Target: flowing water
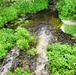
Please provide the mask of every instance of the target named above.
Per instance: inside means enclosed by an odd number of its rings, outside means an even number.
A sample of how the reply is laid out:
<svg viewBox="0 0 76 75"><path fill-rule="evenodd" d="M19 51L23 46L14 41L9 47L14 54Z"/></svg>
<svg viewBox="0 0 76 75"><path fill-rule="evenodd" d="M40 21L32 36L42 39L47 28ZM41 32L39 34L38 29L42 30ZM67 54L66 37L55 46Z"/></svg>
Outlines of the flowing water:
<svg viewBox="0 0 76 75"><path fill-rule="evenodd" d="M37 63L36 62L37 65L36 66L35 75L49 75L49 73L47 69L45 69L45 66L48 61L46 54L46 50L48 50L46 48L49 43L49 41L52 43L53 36L50 30L48 30L48 26L49 27L47 24L46 26L42 27L41 28L39 31L38 37L38 41L37 48L36 46L38 56L36 61Z"/></svg>

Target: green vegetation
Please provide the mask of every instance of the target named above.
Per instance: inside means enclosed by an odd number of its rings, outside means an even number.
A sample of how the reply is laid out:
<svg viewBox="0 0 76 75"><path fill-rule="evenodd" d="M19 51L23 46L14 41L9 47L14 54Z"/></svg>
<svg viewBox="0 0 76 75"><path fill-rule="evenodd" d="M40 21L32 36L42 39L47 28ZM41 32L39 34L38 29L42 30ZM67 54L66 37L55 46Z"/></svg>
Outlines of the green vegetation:
<svg viewBox="0 0 76 75"><path fill-rule="evenodd" d="M8 49L12 47L12 45L13 47L15 43L14 32L12 29L6 29L4 28L0 30L0 44L6 49Z"/></svg>
<svg viewBox="0 0 76 75"><path fill-rule="evenodd" d="M33 35L32 37L29 32L24 28L20 27L19 26L16 30L15 37L16 41L17 39L16 43L17 45L20 49L25 51L29 48L34 47L36 43L36 40Z"/></svg>
<svg viewBox="0 0 76 75"><path fill-rule="evenodd" d="M7 74L8 75L33 75L28 71L26 71L21 68L16 68L14 72L9 71Z"/></svg>
<svg viewBox="0 0 76 75"><path fill-rule="evenodd" d="M47 65L50 71L50 74L53 75L75 75L76 73L76 45L73 46L66 44L54 43L56 44L49 45L47 48L47 54L49 61L49 63Z"/></svg>
<svg viewBox="0 0 76 75"><path fill-rule="evenodd" d="M48 4L48 0L23 0L21 1L14 4L16 5L14 5L19 11L19 13L30 13L39 11L44 9L47 8Z"/></svg>
<svg viewBox="0 0 76 75"><path fill-rule="evenodd" d="M5 56L7 52L7 50L9 50L11 47L13 47L14 45L17 45L18 48L20 48L21 50L25 51L25 52L29 50L28 54L29 54L33 56L36 54L35 44L36 45L36 37L30 35L30 33L25 28L19 27L15 31L11 29L8 29L8 28L4 28L0 30L0 59L3 58L3 56ZM29 49L30 49L30 50Z"/></svg>
<svg viewBox="0 0 76 75"><path fill-rule="evenodd" d="M5 23L6 25L6 23L15 19L18 17L18 14L22 14L36 12L42 10L46 8L47 8L48 4L48 0L21 0L23 1L18 1L14 3L10 6L3 9L3 8L4 7L0 6L1 13L0 11L0 28L4 26ZM5 3L7 2L3 2L3 4Z"/></svg>
<svg viewBox="0 0 76 75"><path fill-rule="evenodd" d="M27 53L28 54L32 57L34 57L35 56L37 51L36 48L31 48L33 49L28 50Z"/></svg>
<svg viewBox="0 0 76 75"><path fill-rule="evenodd" d="M14 46L15 43L14 32L12 29L6 29L4 28L0 30L0 59L1 59L7 54L7 50Z"/></svg>
<svg viewBox="0 0 76 75"><path fill-rule="evenodd" d="M10 21L15 19L16 17L17 19L17 11L14 7L10 6L12 7L8 7L1 12L0 15L0 27L1 27L5 26L3 25Z"/></svg>
<svg viewBox="0 0 76 75"><path fill-rule="evenodd" d="M64 23L63 27L64 25L64 32L71 35L76 39L76 25L65 25Z"/></svg>
<svg viewBox="0 0 76 75"><path fill-rule="evenodd" d="M57 7L56 7L59 13L59 17L62 19L67 20L76 20L76 9L75 11L76 7L76 1L74 0L61 0L57 5Z"/></svg>
<svg viewBox="0 0 76 75"><path fill-rule="evenodd" d="M8 50L5 50L3 46L0 44L0 61L5 55L6 57L7 51Z"/></svg>

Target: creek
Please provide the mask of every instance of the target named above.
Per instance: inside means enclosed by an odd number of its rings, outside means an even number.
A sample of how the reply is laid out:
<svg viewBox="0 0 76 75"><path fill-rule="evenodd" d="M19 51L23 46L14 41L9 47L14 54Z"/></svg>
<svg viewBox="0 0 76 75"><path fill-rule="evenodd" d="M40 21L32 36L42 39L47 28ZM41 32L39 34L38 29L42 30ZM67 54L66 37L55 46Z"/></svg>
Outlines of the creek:
<svg viewBox="0 0 76 75"><path fill-rule="evenodd" d="M30 68L33 74L38 75L49 75L49 71L46 66L47 62L48 64L48 59L46 55L46 53L47 49L46 49L48 44L51 44L56 42L67 43L71 44L76 42L76 41L70 38L73 38L69 35L63 33L60 29L61 24L62 24L57 15L57 12L55 12L48 10L43 10L45 11L41 11L39 12L34 14L28 18L26 19L32 21L32 25L31 23L28 27L26 27L30 32L32 36L32 34L36 35L37 39L37 45L36 47L37 51L37 55L35 57L31 58L29 58L29 57L26 53L26 56L22 51L22 53L17 55L16 57L12 56L12 57L15 59L10 61L10 62L5 63L6 64L1 66L1 71L4 67L5 68L8 69L5 71L5 69L2 75L6 75L5 74L4 72L8 71L9 70L10 70L13 64L13 68L16 68L18 66L25 68L23 69L28 68ZM15 60L18 59L18 63L17 61L11 64L12 61L13 62ZM6 59L7 62L8 58L7 58L6 57L3 61L3 63ZM10 51L7 56L12 54L10 53ZM11 59L11 55L9 58L10 59ZM8 63L8 67L6 66ZM2 62L1 64L3 64Z"/></svg>

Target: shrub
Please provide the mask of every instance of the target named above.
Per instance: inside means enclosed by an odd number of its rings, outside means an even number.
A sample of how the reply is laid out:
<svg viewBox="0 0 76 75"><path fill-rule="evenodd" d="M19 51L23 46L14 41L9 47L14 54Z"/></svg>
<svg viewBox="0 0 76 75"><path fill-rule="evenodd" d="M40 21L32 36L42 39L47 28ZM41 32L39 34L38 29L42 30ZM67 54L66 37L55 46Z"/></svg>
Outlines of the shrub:
<svg viewBox="0 0 76 75"><path fill-rule="evenodd" d="M21 50L26 51L29 47L29 45L28 40L24 39L19 39L19 41L18 39L16 43L17 45Z"/></svg>
<svg viewBox="0 0 76 75"><path fill-rule="evenodd" d="M4 25L3 19L1 15L0 17L0 27L3 27Z"/></svg>
<svg viewBox="0 0 76 75"><path fill-rule="evenodd" d="M16 40L24 38L22 39L26 39L29 40L30 36L30 34L26 29L22 27L18 27L15 31L16 31L15 34L15 36Z"/></svg>
<svg viewBox="0 0 76 75"><path fill-rule="evenodd" d="M49 45L47 48L47 54L49 61L48 65L47 65L50 71L51 71L50 74L55 75L75 75L76 73L76 45L73 46L66 44L54 43L56 44Z"/></svg>
<svg viewBox="0 0 76 75"><path fill-rule="evenodd" d="M36 42L36 38L33 37L35 36L31 36L29 32L24 28L23 27L19 27L16 29L15 36L16 41L17 39L16 43L19 48L24 51L27 51L28 48L33 47L34 47Z"/></svg>
<svg viewBox="0 0 76 75"><path fill-rule="evenodd" d="M1 46L2 44L4 48L7 49L12 48L10 47L14 46L15 43L14 32L12 29L6 29L4 28L0 30L0 40Z"/></svg>
<svg viewBox="0 0 76 75"><path fill-rule="evenodd" d="M7 74L8 75L33 75L28 71L26 71L21 68L16 68L14 72L9 71Z"/></svg>
<svg viewBox="0 0 76 75"><path fill-rule="evenodd" d="M76 20L76 9L75 11L76 7L76 1L74 0L61 0L57 5L57 9L59 13L59 17L62 19L67 20Z"/></svg>
<svg viewBox="0 0 76 75"><path fill-rule="evenodd" d="M7 51L8 50L5 50L3 46L0 44L0 61L5 55L6 57Z"/></svg>
<svg viewBox="0 0 76 75"><path fill-rule="evenodd" d="M5 16L7 19L7 21L10 21L14 19L15 18L17 18L17 10L12 6L9 7L3 10L1 14L0 14L3 18Z"/></svg>
<svg viewBox="0 0 76 75"><path fill-rule="evenodd" d="M19 11L19 13L27 13L36 12L44 9L47 8L48 4L48 0L30 0L26 1L28 0L23 0L21 1L14 4L16 5L14 5Z"/></svg>
<svg viewBox="0 0 76 75"><path fill-rule="evenodd" d="M10 6L5 7L7 8L2 9L2 5L1 7L0 10L1 8L0 17L0 27L3 27L5 23L6 23L15 19L19 16L16 15L21 14L30 13L39 11L44 9L47 8L48 4L48 0L21 0L23 1L18 1L14 3ZM8 2L6 3L10 4L10 1L7 2L6 0L5 3Z"/></svg>
<svg viewBox="0 0 76 75"><path fill-rule="evenodd" d="M64 32L68 34L71 34L75 39L76 37L76 25L70 26L72 25L64 25Z"/></svg>
<svg viewBox="0 0 76 75"><path fill-rule="evenodd" d="M17 10L12 6L10 7L9 7L3 10L0 14L0 27L1 27L6 23L10 21L15 19L16 17L17 19Z"/></svg>
<svg viewBox="0 0 76 75"><path fill-rule="evenodd" d="M15 43L14 32L12 29L6 29L4 28L0 30L0 59L2 59L5 55L6 57L7 52L7 48L8 49L14 46Z"/></svg>
<svg viewBox="0 0 76 75"><path fill-rule="evenodd" d="M36 43L35 45L36 41L36 40L33 35L32 37L29 32L24 28L20 27L18 27L15 32L11 29L5 28L1 29L0 32L0 44L1 48L0 51L1 49L0 54L1 54L3 55L0 55L0 59L4 56L6 55L7 51L5 50L7 50L14 46L15 45L17 45L17 47L24 51L26 51L30 48L32 48L31 51L30 55L32 55L32 57L35 53L35 49L31 47L35 47ZM32 51L33 51L33 52L32 53ZM3 52L4 52L5 53L3 53Z"/></svg>

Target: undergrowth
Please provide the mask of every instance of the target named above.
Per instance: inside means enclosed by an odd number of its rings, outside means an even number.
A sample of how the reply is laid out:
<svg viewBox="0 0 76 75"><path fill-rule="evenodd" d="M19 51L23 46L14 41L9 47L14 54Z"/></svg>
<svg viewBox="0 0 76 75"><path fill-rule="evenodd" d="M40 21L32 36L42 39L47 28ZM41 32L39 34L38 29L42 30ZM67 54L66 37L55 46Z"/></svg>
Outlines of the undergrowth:
<svg viewBox="0 0 76 75"><path fill-rule="evenodd" d="M56 44L48 45L47 50L47 54L49 61L49 63L47 65L50 71L50 75L76 75L76 44L72 46L67 44L66 44L54 43Z"/></svg>
<svg viewBox="0 0 76 75"><path fill-rule="evenodd" d="M76 38L76 25L65 25L64 23L63 27L64 25L64 31L67 35L68 34L72 35L75 40Z"/></svg>
<svg viewBox="0 0 76 75"><path fill-rule="evenodd" d="M18 48L26 53L27 53L28 49L29 50L28 54L32 56L34 56L36 53L36 48L35 50L36 42L36 37L35 37L31 35L30 35L29 31L22 27L18 27L15 31L11 29L5 28L1 29L0 32L0 59L1 59L6 55L8 50L12 48L12 47L16 45Z"/></svg>
<svg viewBox="0 0 76 75"><path fill-rule="evenodd" d="M21 68L17 68L13 71L15 72L8 71L7 75L32 75L28 70L26 71Z"/></svg>
<svg viewBox="0 0 76 75"><path fill-rule="evenodd" d="M12 29L6 29L4 28L0 30L0 59L4 57L2 56L5 56L7 52L7 50L14 46L15 43L14 32Z"/></svg>
<svg viewBox="0 0 76 75"><path fill-rule="evenodd" d="M76 20L76 9L75 11L76 7L76 1L74 0L60 0L62 1L58 2L56 7L58 11L59 15L60 20L61 19L68 20Z"/></svg>
<svg viewBox="0 0 76 75"><path fill-rule="evenodd" d="M19 16L17 15L29 13L33 13L44 9L47 8L48 4L48 0L21 0L23 1L18 1L14 3L8 7L7 7L3 9L2 8L4 7L0 6L1 11L0 12L0 28L4 26L4 24L5 24L17 18Z"/></svg>

